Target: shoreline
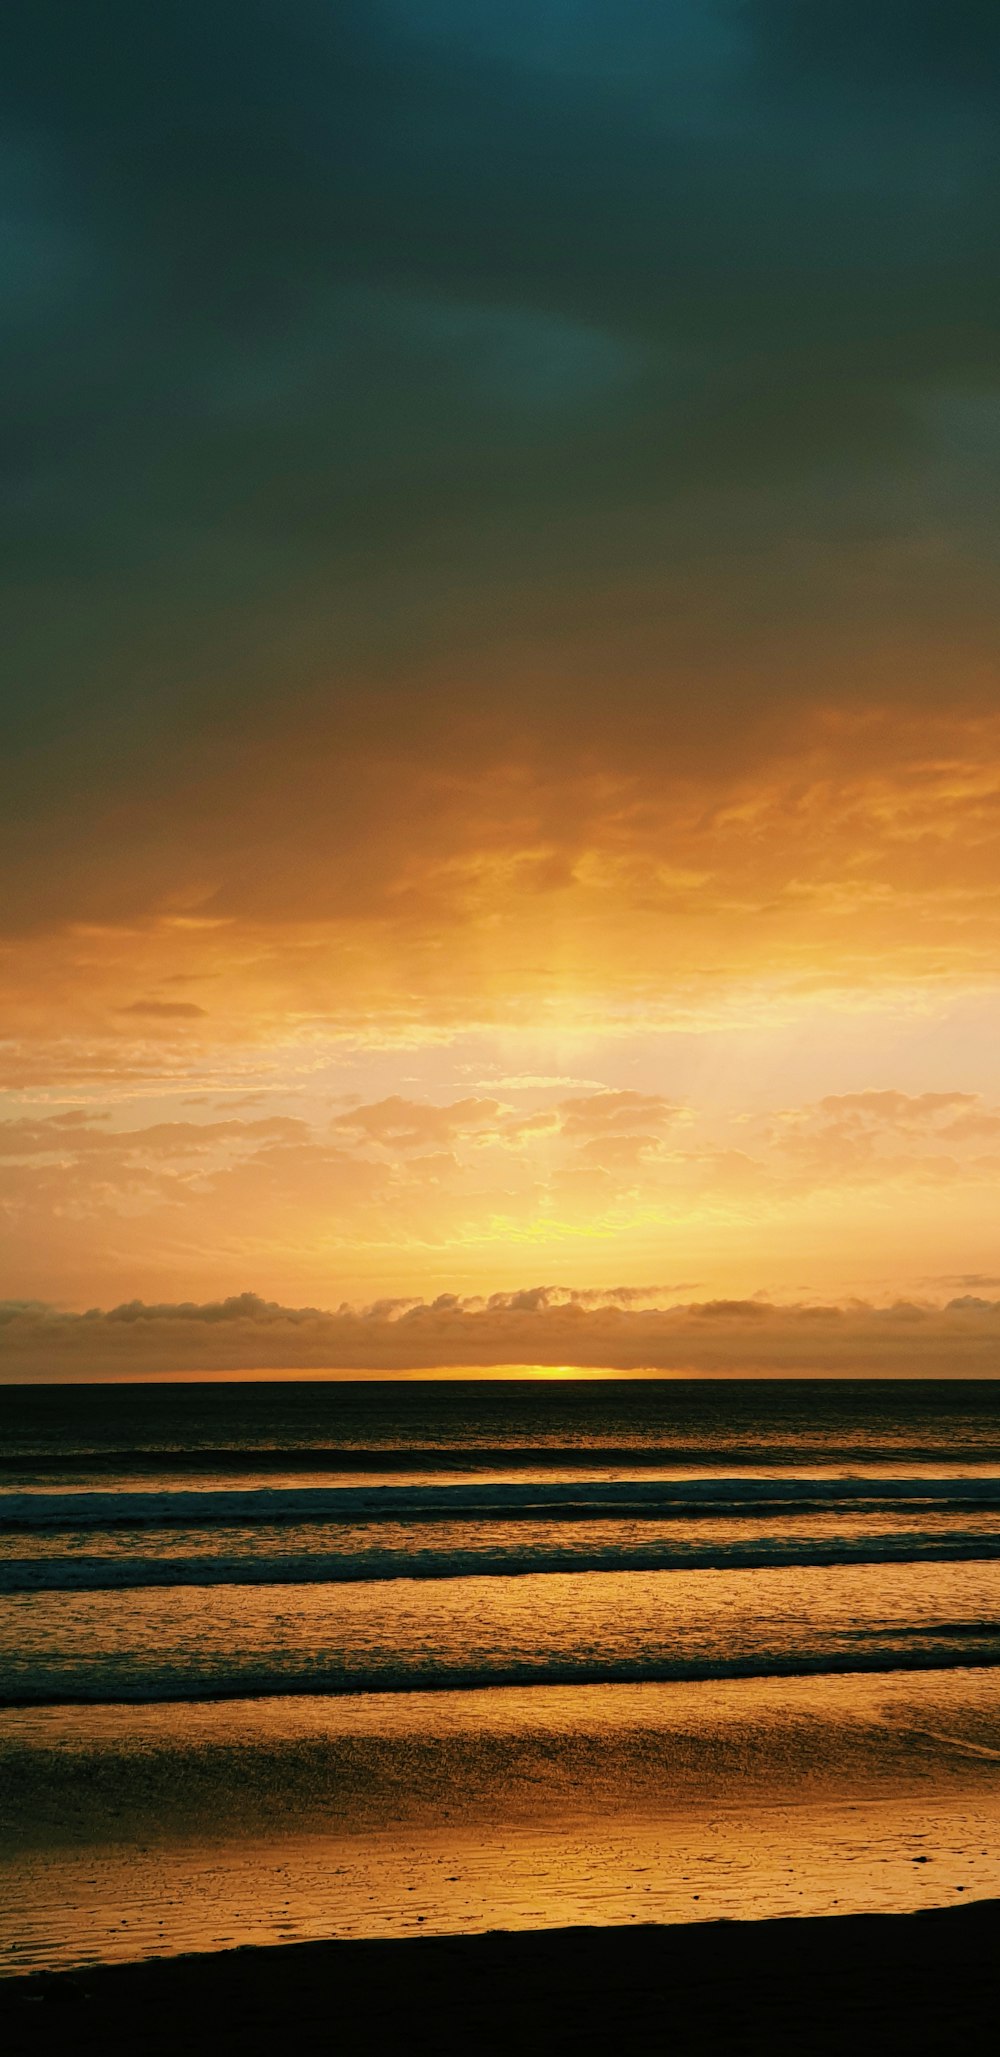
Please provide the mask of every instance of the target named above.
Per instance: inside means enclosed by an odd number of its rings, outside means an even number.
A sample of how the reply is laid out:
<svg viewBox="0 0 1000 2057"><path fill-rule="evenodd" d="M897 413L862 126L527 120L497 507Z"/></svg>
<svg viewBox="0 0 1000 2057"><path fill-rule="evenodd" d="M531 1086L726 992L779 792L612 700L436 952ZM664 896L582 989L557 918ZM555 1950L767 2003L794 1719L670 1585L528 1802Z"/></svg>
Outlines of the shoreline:
<svg viewBox="0 0 1000 2057"><path fill-rule="evenodd" d="M1000 1901L1000 1671L958 1673L657 1687L585 1688L266 1703L21 1712L0 1717L1 1969L19 1976L250 1946L375 1941L563 1929L664 1926L802 1920Z"/></svg>
<svg viewBox="0 0 1000 2057"><path fill-rule="evenodd" d="M139 2050L160 2057L176 2051L269 2056L291 2035L298 2051L331 2050L343 2057L383 2057L387 2052L488 2053L617 2053L762 2053L952 2051L968 2036L993 2044L1000 1998L1000 1899L904 1914L856 1914L685 1925L498 1931L473 1936L305 1942L13 1976L0 1981L0 2034L9 2057Z"/></svg>

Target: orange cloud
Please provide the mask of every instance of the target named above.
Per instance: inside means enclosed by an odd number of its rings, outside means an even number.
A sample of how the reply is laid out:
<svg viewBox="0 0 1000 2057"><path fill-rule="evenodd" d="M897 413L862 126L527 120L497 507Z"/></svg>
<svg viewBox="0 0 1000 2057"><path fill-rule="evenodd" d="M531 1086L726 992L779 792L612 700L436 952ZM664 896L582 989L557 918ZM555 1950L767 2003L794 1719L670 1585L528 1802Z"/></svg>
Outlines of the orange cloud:
<svg viewBox="0 0 1000 2057"><path fill-rule="evenodd" d="M501 1109L495 1100L470 1098L442 1107L419 1103L394 1095L382 1102L356 1108L338 1117L334 1126L369 1141L392 1148L415 1149L437 1142L447 1142L460 1133L474 1133L493 1123Z"/></svg>
<svg viewBox="0 0 1000 2057"><path fill-rule="evenodd" d="M134 1001L117 1009L120 1015L141 1017L156 1021L197 1020L207 1018L208 1010L192 1002L167 1002L152 999Z"/></svg>
<svg viewBox="0 0 1000 2057"><path fill-rule="evenodd" d="M443 766L419 750L406 764L408 803L401 809L394 766L375 767L346 812L323 806L297 740L293 759L307 786L286 785L279 745L247 769L239 819L208 809L197 823L172 815L170 855L161 887L135 876L135 905L108 918L96 873L88 896L86 862L63 867L67 897L60 908L6 938L0 980L11 1079L42 1065L114 1063L141 1070L162 1043L164 1064L195 1066L214 1049L326 1034L391 1046L402 1037L450 1036L476 1026L600 1020L718 1019L730 1004L793 1005L804 993L873 995L909 985L940 993L997 987L1000 920L993 883L1000 863L1000 723L979 718L848 716L823 710L800 730L759 738L744 765L679 762L670 730L639 754L610 743L602 772L583 769L572 746L543 764L529 743L519 763L499 737L493 763ZM249 847L274 807L287 890L265 890ZM192 855L199 835L220 836L222 871ZM95 839L95 862L129 872L127 856ZM193 865L215 879L199 898L187 877ZM317 744L317 766L334 763L334 737ZM183 998L161 997L178 980L187 983Z"/></svg>
<svg viewBox="0 0 1000 2057"><path fill-rule="evenodd" d="M397 1094L330 1115L313 1101L302 1114L256 1111L125 1125L120 1110L74 1107L0 1122L0 1210L4 1227L1 1290L86 1296L88 1280L109 1289L223 1279L256 1264L318 1292L333 1268L352 1285L375 1276L389 1287L472 1266L486 1288L503 1284L526 1245L547 1261L619 1266L627 1282L663 1256L695 1271L710 1250L712 1282L733 1283L733 1247L740 1248L739 1279L781 1247L783 1277L806 1261L805 1237L814 1239L809 1271L830 1281L863 1280L873 1269L901 1283L926 1274L928 1259L988 1252L989 1222L1000 1180L1000 1154L987 1148L1000 1117L988 1101L966 1093L905 1094L887 1088L754 1115L623 1088L545 1101L526 1118L478 1096L438 1102ZM949 1240L943 1242L938 1195L948 1192Z"/></svg>

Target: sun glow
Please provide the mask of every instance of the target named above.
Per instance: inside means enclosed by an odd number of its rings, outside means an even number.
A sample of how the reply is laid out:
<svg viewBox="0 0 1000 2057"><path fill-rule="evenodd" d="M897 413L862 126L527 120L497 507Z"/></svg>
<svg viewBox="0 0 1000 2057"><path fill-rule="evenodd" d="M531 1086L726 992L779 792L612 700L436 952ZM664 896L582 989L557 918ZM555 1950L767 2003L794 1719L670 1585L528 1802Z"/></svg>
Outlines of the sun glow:
<svg viewBox="0 0 1000 2057"><path fill-rule="evenodd" d="M983 279L976 112L938 132L920 87L920 176L904 182L881 133L857 166L855 104L839 151L809 154L798 103L784 105L766 7L733 73L714 44L682 109L668 66L653 118L644 62L618 70L598 123L609 152L582 145L607 76L510 50L481 123L512 122L486 183L456 79L479 91L438 24L424 54L439 98L360 179L363 219L337 254L344 179L322 167L354 125L274 106L276 208L257 204L256 112L223 124L204 209L178 191L176 223L137 135L117 53L108 71L108 189L81 165L72 235L44 178L27 198L11 433L48 418L60 434L29 438L26 563L17 570L0 932L0 1293L61 1307L224 1300L242 1291L321 1309L514 1293L563 1280L580 1293L666 1280L709 1296L804 1301L946 1297L995 1277L1000 1170L1000 726L995 694L995 523L982 479L995 436ZM548 135L581 120L567 157L529 151L531 204L494 179L495 162L521 163L523 110L550 95ZM601 202L566 212L568 169L601 161ZM99 456L85 366L115 364ZM205 236L233 262L203 273ZM892 242L906 188L905 263ZM88 126L66 128L67 164Z"/></svg>

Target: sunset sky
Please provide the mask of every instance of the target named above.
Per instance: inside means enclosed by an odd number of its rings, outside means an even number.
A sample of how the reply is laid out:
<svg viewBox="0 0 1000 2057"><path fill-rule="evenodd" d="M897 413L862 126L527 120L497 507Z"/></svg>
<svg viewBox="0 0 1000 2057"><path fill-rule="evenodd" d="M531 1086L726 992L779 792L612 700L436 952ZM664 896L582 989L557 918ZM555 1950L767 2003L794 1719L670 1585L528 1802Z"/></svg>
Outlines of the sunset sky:
<svg viewBox="0 0 1000 2057"><path fill-rule="evenodd" d="M728 1320L738 1361L787 1368L819 1331L824 1369L879 1368L889 1331L995 1369L1000 1260L1000 705L997 691L1000 8L984 0L175 0L167 7L34 0L3 27L3 404L7 429L4 751L0 757L0 1280L13 1359L37 1367L55 1336L77 1364L116 1363L141 1328L152 1369L343 1363L385 1362L707 1363ZM81 1328L70 1315L139 1300L164 1311Z"/></svg>

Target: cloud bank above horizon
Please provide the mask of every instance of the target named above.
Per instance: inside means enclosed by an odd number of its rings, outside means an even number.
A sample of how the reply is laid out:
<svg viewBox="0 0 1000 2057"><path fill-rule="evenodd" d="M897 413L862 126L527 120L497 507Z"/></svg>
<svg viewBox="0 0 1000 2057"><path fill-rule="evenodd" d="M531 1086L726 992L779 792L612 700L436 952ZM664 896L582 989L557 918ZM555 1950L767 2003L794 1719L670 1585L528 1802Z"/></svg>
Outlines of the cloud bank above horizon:
<svg viewBox="0 0 1000 2057"><path fill-rule="evenodd" d="M551 1376L574 1371L637 1376L995 1378L1000 1374L1000 1302L969 1291L940 1303L774 1305L762 1297L741 1301L666 1301L672 1288L535 1288L481 1298L445 1294L432 1301L380 1301L364 1308L290 1308L246 1292L217 1302L150 1305L137 1301L76 1314L29 1303L0 1302L0 1380L11 1383L57 1383L173 1377L279 1375L385 1377L460 1375Z"/></svg>

